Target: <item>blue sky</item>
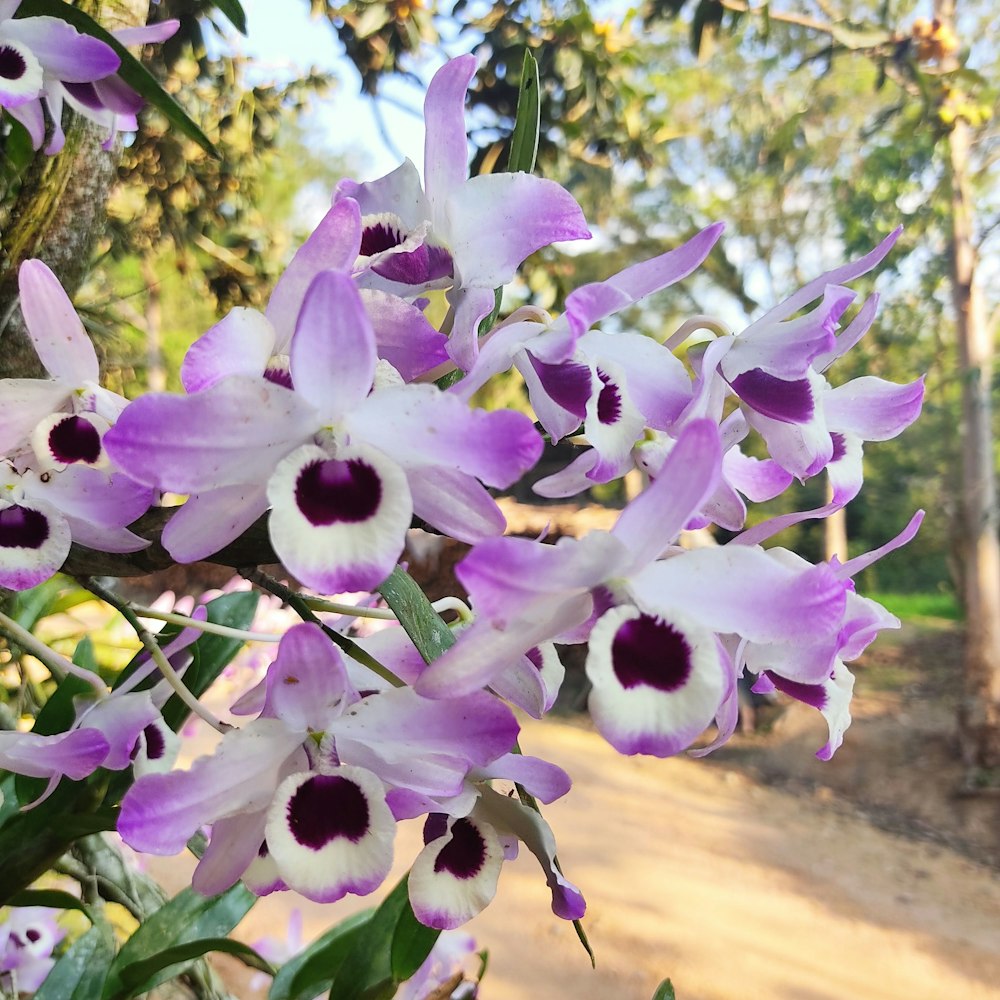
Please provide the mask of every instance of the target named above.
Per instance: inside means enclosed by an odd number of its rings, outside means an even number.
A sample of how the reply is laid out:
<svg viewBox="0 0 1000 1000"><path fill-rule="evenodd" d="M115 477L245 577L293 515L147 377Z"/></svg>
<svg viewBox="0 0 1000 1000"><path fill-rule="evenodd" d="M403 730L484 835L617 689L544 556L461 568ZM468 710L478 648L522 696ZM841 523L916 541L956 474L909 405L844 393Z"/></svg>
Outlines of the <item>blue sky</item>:
<svg viewBox="0 0 1000 1000"><path fill-rule="evenodd" d="M248 38L238 38L235 47L254 59L256 80L289 79L312 67L334 74L340 83L326 99L317 99L313 121L318 145L336 152L353 153L353 160L363 162L365 177L379 177L399 164L398 156L388 150L379 133L369 99L359 95L360 80L353 67L344 57L334 31L327 21L309 18L308 5L302 0L242 0L248 23ZM383 117L398 150L422 166L423 127L419 119L383 102ZM422 105L422 92L399 81L386 81L385 90L393 98L418 111Z"/></svg>

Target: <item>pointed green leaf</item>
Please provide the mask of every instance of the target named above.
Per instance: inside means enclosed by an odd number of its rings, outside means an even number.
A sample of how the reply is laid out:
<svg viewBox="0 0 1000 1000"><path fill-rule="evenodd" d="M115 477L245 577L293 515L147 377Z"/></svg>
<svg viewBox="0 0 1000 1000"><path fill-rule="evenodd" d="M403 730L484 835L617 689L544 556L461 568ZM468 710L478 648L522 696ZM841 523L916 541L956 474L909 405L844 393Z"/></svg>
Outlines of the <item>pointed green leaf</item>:
<svg viewBox="0 0 1000 1000"><path fill-rule="evenodd" d="M282 966L275 977L268 995L268 1000L313 1000L316 996L329 990L338 971L373 916L374 910L368 910L348 918L325 933L308 947Z"/></svg>
<svg viewBox="0 0 1000 1000"><path fill-rule="evenodd" d="M425 661L429 663L438 657L454 643L455 639L450 629L434 609L417 583L401 567L397 567L378 589Z"/></svg>
<svg viewBox="0 0 1000 1000"><path fill-rule="evenodd" d="M668 979L662 982L654 994L652 1000L676 1000L676 996L671 981Z"/></svg>
<svg viewBox="0 0 1000 1000"><path fill-rule="evenodd" d="M530 173L534 170L538 146L540 123L540 82L538 64L527 48L524 54L515 122L511 139L507 170L511 172L521 171Z"/></svg>
<svg viewBox="0 0 1000 1000"><path fill-rule="evenodd" d="M245 36L247 35L247 22L245 12L239 0L213 0L214 5L233 25L239 32Z"/></svg>
<svg viewBox="0 0 1000 1000"><path fill-rule="evenodd" d="M68 950L56 963L34 996L34 1000L94 1000L101 995L110 965L114 957L115 947L113 932L107 923L101 923L94 926L72 944Z"/></svg>
<svg viewBox="0 0 1000 1000"><path fill-rule="evenodd" d="M96 37L114 49L121 61L117 75L149 103L157 108L172 125L216 159L222 158L209 139L180 106L162 87L149 71L108 31L87 14L62 0L24 0L18 11L20 17L46 15L56 17L68 23L83 33Z"/></svg>
<svg viewBox="0 0 1000 1000"><path fill-rule="evenodd" d="M154 983L161 982L178 974L192 961L212 952L222 952L238 956L243 963L273 976L275 970L261 955L248 945L225 937L205 938L167 948L145 960L135 962L123 969L121 975L123 983L129 992L121 996L134 996L147 991Z"/></svg>
<svg viewBox="0 0 1000 1000"><path fill-rule="evenodd" d="M329 994L330 1000L389 1000L402 980L413 974L430 952L441 931L425 927L416 920L409 903L406 877L405 875L364 926L336 974Z"/></svg>
<svg viewBox="0 0 1000 1000"><path fill-rule="evenodd" d="M14 895L8 900L7 905L17 907L37 906L58 909L73 909L84 913L93 924L94 919L89 909L81 900L67 892L59 890L43 889L21 891Z"/></svg>
<svg viewBox="0 0 1000 1000"><path fill-rule="evenodd" d="M213 897L204 897L190 888L184 889L148 918L124 945L113 963L102 995L105 1000L125 1000L135 994L135 966L139 966L178 946L228 934L256 902L258 898L240 882L223 893ZM141 984L141 992L152 988L181 971L173 965L148 977Z"/></svg>

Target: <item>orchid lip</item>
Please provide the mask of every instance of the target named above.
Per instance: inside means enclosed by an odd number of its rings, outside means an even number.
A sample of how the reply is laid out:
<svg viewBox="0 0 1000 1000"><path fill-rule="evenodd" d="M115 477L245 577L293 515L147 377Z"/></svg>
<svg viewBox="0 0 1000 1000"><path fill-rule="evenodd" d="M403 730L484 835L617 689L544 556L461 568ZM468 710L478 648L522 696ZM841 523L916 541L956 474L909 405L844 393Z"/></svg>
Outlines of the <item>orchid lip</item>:
<svg viewBox="0 0 1000 1000"><path fill-rule="evenodd" d="M474 824L465 819L459 819L452 826L450 840L439 852L434 863L434 871L438 873L444 870L456 878L462 880L473 878L481 871L487 856L486 841Z"/></svg>
<svg viewBox="0 0 1000 1000"><path fill-rule="evenodd" d="M27 61L19 50L8 44L0 45L0 78L7 80L17 80L23 77L28 69Z"/></svg>
<svg viewBox="0 0 1000 1000"><path fill-rule="evenodd" d="M364 791L350 779L334 775L315 775L302 784L294 793L287 806L287 816L290 830L300 845L318 851L335 839L342 838L356 844L369 832L370 814Z"/></svg>
<svg viewBox="0 0 1000 1000"><path fill-rule="evenodd" d="M692 649L682 633L664 620L642 613L637 618L625 621L616 632L611 649L614 672L623 688L629 689L644 685L666 692L677 691L687 682L692 670Z"/></svg>
<svg viewBox="0 0 1000 1000"><path fill-rule="evenodd" d="M0 511L0 548L23 548L40 549L49 537L50 531L48 519L40 512L30 508L13 505Z"/></svg>
<svg viewBox="0 0 1000 1000"><path fill-rule="evenodd" d="M368 520L377 512L382 498L382 483L377 471L365 461L356 458L345 461L334 459L312 462L300 471L295 488L295 500L299 509L309 522L316 526L325 526L337 523L356 523Z"/></svg>
<svg viewBox="0 0 1000 1000"><path fill-rule="evenodd" d="M598 397L597 406L597 413L600 423L607 425L616 423L620 419L622 411L621 396L618 388L607 374L598 368L597 374L603 386Z"/></svg>
<svg viewBox="0 0 1000 1000"><path fill-rule="evenodd" d="M731 382L732 388L745 403L764 416L786 423L800 424L808 422L812 418L815 406L811 387L807 379L785 380L757 368L737 376Z"/></svg>
<svg viewBox="0 0 1000 1000"><path fill-rule="evenodd" d="M53 426L48 434L48 447L53 457L60 463L69 464L80 462L92 464L98 461L101 453L101 442L99 433L92 423L79 416L70 415Z"/></svg>

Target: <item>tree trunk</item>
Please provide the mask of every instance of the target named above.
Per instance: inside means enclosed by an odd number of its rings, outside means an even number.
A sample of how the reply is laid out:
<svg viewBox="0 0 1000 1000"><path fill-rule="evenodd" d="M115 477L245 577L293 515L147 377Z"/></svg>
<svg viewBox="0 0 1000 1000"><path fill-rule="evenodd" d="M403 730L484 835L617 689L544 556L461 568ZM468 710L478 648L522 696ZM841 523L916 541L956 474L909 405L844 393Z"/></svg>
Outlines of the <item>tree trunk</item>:
<svg viewBox="0 0 1000 1000"><path fill-rule="evenodd" d="M964 696L959 715L960 738L964 763L971 768L1000 768L1000 542L992 432L991 401L993 350L976 273L977 255L973 240L973 203L968 175L971 127L960 117L947 138L952 186L952 282L962 390L962 489L963 511L962 552L966 625Z"/></svg>

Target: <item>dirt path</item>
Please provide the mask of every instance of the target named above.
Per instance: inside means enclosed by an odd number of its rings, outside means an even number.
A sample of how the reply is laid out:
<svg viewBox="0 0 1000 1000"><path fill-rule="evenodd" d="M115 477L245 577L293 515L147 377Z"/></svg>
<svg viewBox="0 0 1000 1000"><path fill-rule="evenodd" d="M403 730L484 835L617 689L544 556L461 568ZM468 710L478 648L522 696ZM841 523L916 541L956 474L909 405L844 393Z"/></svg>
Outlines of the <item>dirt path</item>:
<svg viewBox="0 0 1000 1000"><path fill-rule="evenodd" d="M666 761L621 758L589 729L549 722L526 727L521 746L563 766L574 776L575 788L564 801L547 808L567 875L583 888L589 903L586 925L599 962L594 972L569 926L551 914L545 884L530 855L506 866L496 901L468 928L491 954L483 991L484 1000L648 1000L662 977L671 976L680 1000L1000 1000L1000 877L939 846L911 842L878 830L848 811L832 809L827 794L800 796L761 785L724 765L681 759ZM237 933L248 942L265 934L282 935L290 911L302 908L309 938L365 903L319 907L284 894L261 901ZM397 840L399 868L417 852L417 832ZM178 888L181 861L155 868ZM239 996L256 996L243 985Z"/></svg>

